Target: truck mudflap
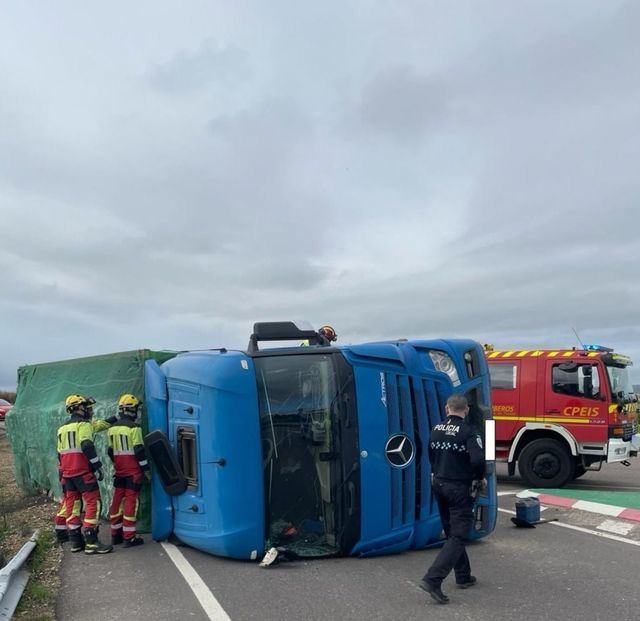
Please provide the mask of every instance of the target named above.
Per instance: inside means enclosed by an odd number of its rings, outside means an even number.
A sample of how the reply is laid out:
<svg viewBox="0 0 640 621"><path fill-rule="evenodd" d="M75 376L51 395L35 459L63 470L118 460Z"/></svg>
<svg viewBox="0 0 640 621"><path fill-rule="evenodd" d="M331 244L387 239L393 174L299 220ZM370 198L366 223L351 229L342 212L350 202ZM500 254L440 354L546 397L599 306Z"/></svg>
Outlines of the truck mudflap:
<svg viewBox="0 0 640 621"><path fill-rule="evenodd" d="M164 374L155 360L146 360L145 365L145 402L147 413L148 428L151 432L158 431L166 435L168 430L167 411L167 394L166 379ZM171 497L165 490L154 465L151 483L152 511L152 538L157 541L165 540L173 533L173 511ZM151 450L148 455L153 460Z"/></svg>

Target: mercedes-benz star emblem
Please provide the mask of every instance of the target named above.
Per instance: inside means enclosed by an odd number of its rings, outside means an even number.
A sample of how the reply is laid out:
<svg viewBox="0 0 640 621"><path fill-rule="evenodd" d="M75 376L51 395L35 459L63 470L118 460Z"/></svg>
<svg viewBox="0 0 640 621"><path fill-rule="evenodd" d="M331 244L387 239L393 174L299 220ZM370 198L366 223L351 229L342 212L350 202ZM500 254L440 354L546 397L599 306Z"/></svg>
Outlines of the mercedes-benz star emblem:
<svg viewBox="0 0 640 621"><path fill-rule="evenodd" d="M413 460L415 453L414 445L411 439L406 434L396 434L387 441L385 448L385 454L390 464L395 467L400 468L406 468Z"/></svg>

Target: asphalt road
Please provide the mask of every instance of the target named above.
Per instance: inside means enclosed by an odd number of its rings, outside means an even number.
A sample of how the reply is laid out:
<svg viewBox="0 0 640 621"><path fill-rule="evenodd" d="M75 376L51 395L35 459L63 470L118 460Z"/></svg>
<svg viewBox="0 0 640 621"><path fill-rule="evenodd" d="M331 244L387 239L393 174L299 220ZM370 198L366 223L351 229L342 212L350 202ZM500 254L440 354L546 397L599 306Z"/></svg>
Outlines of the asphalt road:
<svg viewBox="0 0 640 621"><path fill-rule="evenodd" d="M549 507L541 517L560 521L525 530L514 527L509 520L514 503L514 493L526 487L518 477L507 478L505 465L498 465L500 511L496 530L489 538L468 547L477 586L464 592L456 589L451 576L442 587L451 598L449 606L438 606L416 585L438 551L430 550L362 560L353 558L286 563L261 570L255 562L240 562L217 558L186 547L179 548L232 621L255 619L269 620L405 620L542 621L546 620L633 621L640 619L640 546L640 525L633 526L620 541L600 536L603 516ZM119 618L170 621L178 619L209 620L190 587L160 544L149 541L144 546L97 557L66 552L61 569L62 586L57 609L58 619L104 621ZM573 488L640 491L640 460L633 460L633 466L608 465L600 472L590 472L572 484Z"/></svg>
<svg viewBox="0 0 640 621"><path fill-rule="evenodd" d="M449 606L438 606L416 585L438 551L430 550L370 559L334 559L287 563L260 570L256 563L220 559L186 547L179 548L233 621L260 619L264 621L290 619L329 620L392 619L471 619L475 621L585 619L592 621L637 621L640 617L638 578L640 570L640 546L640 524L622 542L596 535L602 516L560 509L546 509L542 517L557 518L564 527L552 523L525 530L513 527L506 511L513 509L514 495L502 495L498 526L492 536L469 547L469 553L478 584L465 592L456 589L451 577L443 584L452 601ZM58 610L60 619L91 619L98 621L126 616L130 619L209 619L161 545L151 542L140 548L123 550L97 558L66 552L62 570L63 587ZM516 485L510 490L501 485L501 492L517 491ZM586 531L567 529L573 525Z"/></svg>

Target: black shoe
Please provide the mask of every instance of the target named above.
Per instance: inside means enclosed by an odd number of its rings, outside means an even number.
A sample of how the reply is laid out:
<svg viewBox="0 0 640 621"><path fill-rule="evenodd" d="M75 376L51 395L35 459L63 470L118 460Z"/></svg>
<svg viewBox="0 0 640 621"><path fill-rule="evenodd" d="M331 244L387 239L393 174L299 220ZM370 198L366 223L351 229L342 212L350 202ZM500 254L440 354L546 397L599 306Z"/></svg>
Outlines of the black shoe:
<svg viewBox="0 0 640 621"><path fill-rule="evenodd" d="M466 580L462 582L457 582L457 588L462 589L466 589L471 587L475 585L477 581L476 577L472 576L468 576L470 577Z"/></svg>
<svg viewBox="0 0 640 621"><path fill-rule="evenodd" d="M128 548L138 546L144 544L144 540L143 538L136 535L132 538L124 540L123 548Z"/></svg>
<svg viewBox="0 0 640 621"><path fill-rule="evenodd" d="M93 528L89 528L85 530L85 545L84 550L87 555L98 554L104 554L112 552L114 546L103 544L98 540L97 530Z"/></svg>
<svg viewBox="0 0 640 621"><path fill-rule="evenodd" d="M55 533L56 535L56 539L57 543L61 545L64 543L69 541L69 534L68 530L66 530L56 529Z"/></svg>
<svg viewBox="0 0 640 621"><path fill-rule="evenodd" d="M419 586L425 591L439 604L448 604L450 600L441 590L440 586L436 586L431 584L424 579L420 581Z"/></svg>
<svg viewBox="0 0 640 621"><path fill-rule="evenodd" d="M111 536L111 544L114 545L118 545L123 543L123 535L121 530L116 534Z"/></svg>
<svg viewBox="0 0 640 621"><path fill-rule="evenodd" d="M80 528L70 530L69 535L69 541L72 543L70 548L71 552L78 552L84 550L84 540Z"/></svg>

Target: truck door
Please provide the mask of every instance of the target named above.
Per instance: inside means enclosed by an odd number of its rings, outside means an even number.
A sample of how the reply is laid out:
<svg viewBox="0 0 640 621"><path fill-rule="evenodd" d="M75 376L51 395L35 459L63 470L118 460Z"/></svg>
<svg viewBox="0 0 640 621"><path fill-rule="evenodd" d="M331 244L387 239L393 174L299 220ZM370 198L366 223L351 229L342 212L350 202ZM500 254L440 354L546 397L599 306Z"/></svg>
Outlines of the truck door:
<svg viewBox="0 0 640 621"><path fill-rule="evenodd" d="M599 418L600 410L604 407L601 398L601 378L597 364L577 362L572 360L566 362L561 359L546 359L545 367L544 421L552 423L583 425Z"/></svg>
<svg viewBox="0 0 640 621"><path fill-rule="evenodd" d="M174 449L178 464L186 480L187 487L183 494L173 496L175 530L183 529L189 531L206 530L208 517L203 498L201 464L206 461L212 461L204 445L200 432L201 419L200 386L183 380L178 381L169 379L168 422L169 439Z"/></svg>

